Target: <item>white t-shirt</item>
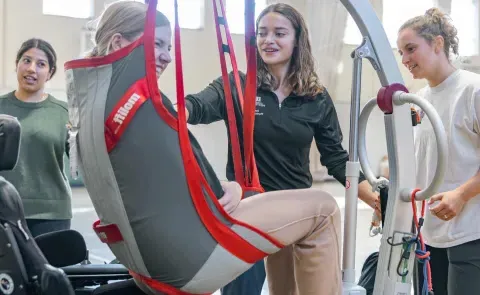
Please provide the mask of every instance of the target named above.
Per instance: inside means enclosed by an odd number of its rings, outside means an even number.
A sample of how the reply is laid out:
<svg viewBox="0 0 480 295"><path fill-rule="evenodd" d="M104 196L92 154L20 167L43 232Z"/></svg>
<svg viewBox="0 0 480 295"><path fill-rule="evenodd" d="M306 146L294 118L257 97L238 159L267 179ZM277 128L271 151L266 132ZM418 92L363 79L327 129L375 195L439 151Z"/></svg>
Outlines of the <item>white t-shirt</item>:
<svg viewBox="0 0 480 295"><path fill-rule="evenodd" d="M439 85L433 88L428 86L420 90L417 94L429 101L436 109L444 125L448 142L448 157L445 178L443 183L438 192L445 192L458 188L479 171L480 165L480 134L479 130L480 110L480 75L462 70L457 70ZM435 216L427 209L425 213L425 221L422 233L428 245L440 248L450 247L468 242L473 240L480 239L480 194L469 200L460 214L449 221L442 220ZM437 164L437 157L436 138L429 120L425 114L422 119L422 123L414 127L415 137L415 148L417 183L417 187L425 188L430 184L435 172Z"/></svg>

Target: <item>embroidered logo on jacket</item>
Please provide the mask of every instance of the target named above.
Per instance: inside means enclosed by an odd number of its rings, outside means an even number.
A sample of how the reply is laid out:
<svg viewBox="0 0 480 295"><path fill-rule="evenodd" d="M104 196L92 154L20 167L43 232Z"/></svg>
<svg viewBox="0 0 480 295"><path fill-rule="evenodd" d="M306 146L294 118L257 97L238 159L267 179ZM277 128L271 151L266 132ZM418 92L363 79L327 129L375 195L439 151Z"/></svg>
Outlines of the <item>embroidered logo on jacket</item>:
<svg viewBox="0 0 480 295"><path fill-rule="evenodd" d="M262 101L261 97L257 96L256 99L256 104L255 115L263 115L263 112L260 112L258 108L261 107L265 107L265 105Z"/></svg>

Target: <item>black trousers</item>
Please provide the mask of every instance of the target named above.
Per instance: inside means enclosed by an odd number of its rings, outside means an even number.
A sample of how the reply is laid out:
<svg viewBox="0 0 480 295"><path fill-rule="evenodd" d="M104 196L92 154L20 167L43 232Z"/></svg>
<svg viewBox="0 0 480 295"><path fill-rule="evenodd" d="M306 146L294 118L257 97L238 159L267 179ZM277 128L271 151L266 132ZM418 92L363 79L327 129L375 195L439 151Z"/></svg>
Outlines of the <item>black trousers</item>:
<svg viewBox="0 0 480 295"><path fill-rule="evenodd" d="M464 244L448 248L436 248L426 245L427 251L430 251L430 264L432 275L432 282L434 295L459 295L480 294L480 240L476 240ZM418 287L415 294L421 295L424 280L423 269L423 264L417 262L418 272Z"/></svg>
<svg viewBox="0 0 480 295"><path fill-rule="evenodd" d="M32 219L26 219L27 225L31 233L34 238L42 234L57 231L70 229L71 224L71 220L70 219L60 220L52 220Z"/></svg>

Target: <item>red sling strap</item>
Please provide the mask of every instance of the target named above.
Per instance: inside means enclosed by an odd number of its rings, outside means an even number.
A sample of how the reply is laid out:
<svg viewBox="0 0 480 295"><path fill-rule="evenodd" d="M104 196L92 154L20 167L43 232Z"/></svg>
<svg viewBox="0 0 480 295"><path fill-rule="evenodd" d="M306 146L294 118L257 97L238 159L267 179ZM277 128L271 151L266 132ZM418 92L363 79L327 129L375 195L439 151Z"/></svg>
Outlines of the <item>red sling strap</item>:
<svg viewBox="0 0 480 295"><path fill-rule="evenodd" d="M234 52L234 48L225 14L225 10L223 5L223 1L212 0L214 12L214 16L216 27L217 39L223 82L228 123L234 168L235 178L238 183L244 187L244 174L241 156L241 152L236 121L234 110L234 104L232 95L232 91L228 75L225 54L229 53L235 80L235 84L238 94L240 103L243 104L243 95L241 91L239 74ZM220 31L220 24L224 26L227 42L225 45L222 40L222 35ZM217 3L220 7L221 15L219 18Z"/></svg>
<svg viewBox="0 0 480 295"><path fill-rule="evenodd" d="M243 130L244 136L244 153L247 173L246 180L247 184L251 187L256 187L261 188L253 151L253 135L255 116L257 81L257 66L256 57L257 52L255 32L255 0L245 0L245 42L247 58L247 67L245 95Z"/></svg>
<svg viewBox="0 0 480 295"><path fill-rule="evenodd" d="M256 95L256 55L255 32L254 20L255 0L245 0L245 41L247 60L247 69L245 91L245 97L242 90L233 44L224 10L223 0L213 0L218 47L220 55L220 61L223 81L228 122L235 176L236 181L245 189L263 191L261 187L255 162L253 151L253 132ZM230 57L238 99L243 116L243 144L244 152L243 163L240 145L239 134L237 129L232 92L228 75L225 58L227 52ZM227 44L223 44L220 28L220 24L224 27ZM219 17L218 9L223 16Z"/></svg>

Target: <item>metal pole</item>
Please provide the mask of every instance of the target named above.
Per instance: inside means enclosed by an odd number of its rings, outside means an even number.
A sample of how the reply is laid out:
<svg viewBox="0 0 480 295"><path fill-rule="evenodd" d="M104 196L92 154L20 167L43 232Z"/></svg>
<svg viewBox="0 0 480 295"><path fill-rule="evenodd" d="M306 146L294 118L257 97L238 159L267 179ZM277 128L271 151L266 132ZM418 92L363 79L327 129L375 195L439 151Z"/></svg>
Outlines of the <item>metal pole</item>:
<svg viewBox="0 0 480 295"><path fill-rule="evenodd" d="M362 60L360 53L364 44L363 44L351 54L354 59L352 89L349 144L349 161L347 162L346 177L346 190L344 230L343 265L343 281L346 283L354 283L355 279L355 263L356 239L358 192L358 183L360 166L358 160L358 123L360 112L361 86Z"/></svg>

